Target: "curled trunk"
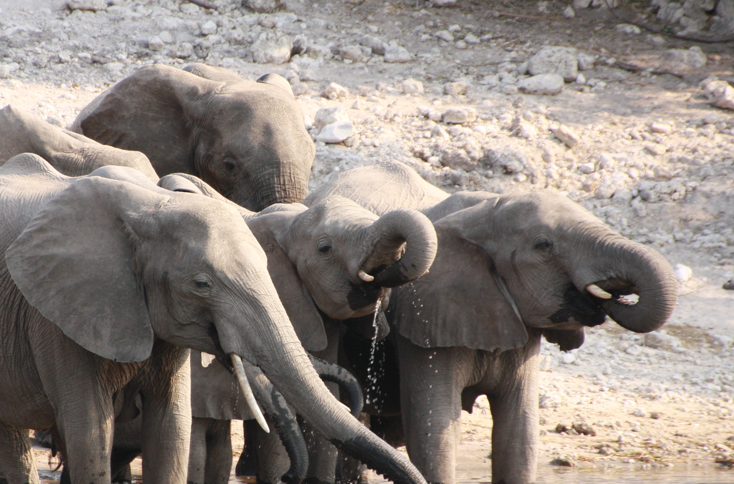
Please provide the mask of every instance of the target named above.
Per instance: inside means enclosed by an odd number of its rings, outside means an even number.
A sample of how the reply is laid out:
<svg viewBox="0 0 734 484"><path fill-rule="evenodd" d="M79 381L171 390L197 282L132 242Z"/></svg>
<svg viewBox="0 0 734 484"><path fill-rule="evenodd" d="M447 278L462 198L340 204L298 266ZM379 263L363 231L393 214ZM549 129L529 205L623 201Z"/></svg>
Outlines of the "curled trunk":
<svg viewBox="0 0 734 484"><path fill-rule="evenodd" d="M319 358L309 355L311 362L320 378L324 381L332 382L338 384L341 390L344 391L348 398L351 413L355 418L359 417L363 407L364 402L362 390L360 385L356 378L344 368L336 364L328 362Z"/></svg>
<svg viewBox="0 0 734 484"><path fill-rule="evenodd" d="M427 272L434 260L437 249L437 238L434 227L428 218L414 210L397 210L388 213L379 218L369 229L368 243L373 250L362 264L361 269L374 278L373 284L382 287L396 287L416 279ZM404 254L400 255L404 249Z"/></svg>

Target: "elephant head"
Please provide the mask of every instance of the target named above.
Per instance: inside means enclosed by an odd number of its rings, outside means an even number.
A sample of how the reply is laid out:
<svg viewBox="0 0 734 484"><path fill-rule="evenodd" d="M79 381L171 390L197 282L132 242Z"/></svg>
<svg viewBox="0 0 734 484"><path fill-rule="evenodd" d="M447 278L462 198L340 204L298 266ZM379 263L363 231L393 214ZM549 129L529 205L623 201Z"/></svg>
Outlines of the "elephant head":
<svg viewBox="0 0 734 484"><path fill-rule="evenodd" d="M123 150L98 143L82 135L53 126L28 112L9 105L0 110L0 165L14 156L23 153L33 153L42 157L61 173L68 176L86 175L98 168L110 165L131 167L140 171L155 182L158 177L146 156L140 152Z"/></svg>
<svg viewBox="0 0 734 484"><path fill-rule="evenodd" d="M139 362L149 358L155 338L222 357L230 357L241 381L246 380L241 359L259 367L297 412L324 432L327 438L398 482L426 482L409 462L368 431L333 398L314 370L289 321L267 271L267 257L238 212L226 203L204 196L163 191L138 172L129 168L107 167L96 171L89 176L71 179L58 174L48 163L36 155L26 154L12 158L0 170L0 185L11 214L23 207L36 206L30 217L21 214L6 235L16 237L4 253L8 271L27 302L84 349L115 362ZM41 190L40 196L29 196L32 189Z"/></svg>
<svg viewBox="0 0 734 484"><path fill-rule="evenodd" d="M140 69L93 100L77 117L70 129L102 143L125 149L141 151L147 155L159 176L180 172L197 175L229 199L251 210L258 211L274 203L299 202L305 197L315 148L304 126L303 115L286 80L276 75L265 76L256 82L244 80L225 70L199 65L188 66L193 73L162 65L154 65Z"/></svg>
<svg viewBox="0 0 734 484"><path fill-rule="evenodd" d="M649 332L657 329L669 318L677 302L678 284L669 263L656 251L618 235L589 212L560 194L542 191L516 196L456 194L426 212L437 230L440 248L430 274L399 290L390 309L400 333L419 346L464 346L475 349L504 350L521 347L527 340L526 327L542 328L553 342L559 342L563 349L572 349L583 343L583 327L600 325L608 316L625 328L637 332ZM419 314L413 309L418 303L423 307ZM624 297L635 293L637 301Z"/></svg>

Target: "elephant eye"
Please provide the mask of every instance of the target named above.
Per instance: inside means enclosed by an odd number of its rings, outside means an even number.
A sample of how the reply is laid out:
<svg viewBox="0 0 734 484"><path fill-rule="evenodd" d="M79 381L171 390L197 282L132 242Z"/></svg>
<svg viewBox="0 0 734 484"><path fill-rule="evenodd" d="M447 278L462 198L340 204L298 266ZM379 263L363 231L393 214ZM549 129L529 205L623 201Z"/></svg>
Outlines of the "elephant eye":
<svg viewBox="0 0 734 484"><path fill-rule="evenodd" d="M330 242L325 240L320 242L317 248L318 251L323 254L327 254L331 251L332 247Z"/></svg>
<svg viewBox="0 0 734 484"><path fill-rule="evenodd" d="M236 164L231 160L226 160L224 163L225 170L230 173L234 172L236 168Z"/></svg>
<svg viewBox="0 0 734 484"><path fill-rule="evenodd" d="M535 249L542 252L546 252L552 249L553 245L551 241L546 239L542 239L542 240L537 241L534 246L534 250Z"/></svg>
<svg viewBox="0 0 734 484"><path fill-rule="evenodd" d="M209 282L202 280L195 280L194 282L197 288L202 289L210 288L211 286L209 283Z"/></svg>

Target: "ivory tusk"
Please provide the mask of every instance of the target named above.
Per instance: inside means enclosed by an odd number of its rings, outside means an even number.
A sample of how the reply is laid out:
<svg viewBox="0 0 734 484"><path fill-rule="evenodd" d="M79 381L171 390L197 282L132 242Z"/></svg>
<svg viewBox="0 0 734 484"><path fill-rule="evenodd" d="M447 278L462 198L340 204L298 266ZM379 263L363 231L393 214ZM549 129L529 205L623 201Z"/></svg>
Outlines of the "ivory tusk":
<svg viewBox="0 0 734 484"><path fill-rule="evenodd" d="M261 411L255 398L247 378L242 361L239 355L233 353L230 355L231 359L237 379L244 394L246 402L258 423L266 433L269 433L269 427Z"/></svg>
<svg viewBox="0 0 734 484"><path fill-rule="evenodd" d="M371 282L374 280L374 276L367 274L364 270L360 269L358 273L359 278L364 281L367 282Z"/></svg>
<svg viewBox="0 0 734 484"><path fill-rule="evenodd" d="M605 291L595 284L589 284L585 289L594 296L598 298L605 299L611 299L612 295Z"/></svg>

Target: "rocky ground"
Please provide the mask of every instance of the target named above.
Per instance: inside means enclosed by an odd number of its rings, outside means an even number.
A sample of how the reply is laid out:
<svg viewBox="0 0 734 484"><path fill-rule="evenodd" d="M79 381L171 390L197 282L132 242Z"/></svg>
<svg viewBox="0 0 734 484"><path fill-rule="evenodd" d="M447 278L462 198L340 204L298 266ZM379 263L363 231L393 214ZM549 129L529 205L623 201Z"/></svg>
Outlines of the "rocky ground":
<svg viewBox="0 0 734 484"><path fill-rule="evenodd" d="M734 260L734 94L733 43L694 43L676 38L674 33L707 33L724 25L731 0L608 2L612 11L597 0L512 1L508 0L343 0L323 1L287 0L280 10L267 13L274 0L231 0L209 0L207 9L183 0L50 0L0 1L0 105L15 103L58 125L67 126L83 106L104 89L142 65L157 62L180 66L196 61L227 67L249 78L276 71L290 80L317 143L313 185L341 170L389 159L407 163L430 181L450 191L465 189L510 193L549 188L566 193L624 235L657 248L675 266L681 282L680 307L661 332L645 336L626 333L611 323L588 332L586 345L566 355L545 344L541 388L541 463L571 464L582 468L634 462L636 469L734 459L734 291ZM490 419L485 400L480 400L472 415L465 415L463 454L472 479L488 471ZM658 34L642 29L638 25L658 26Z"/></svg>

